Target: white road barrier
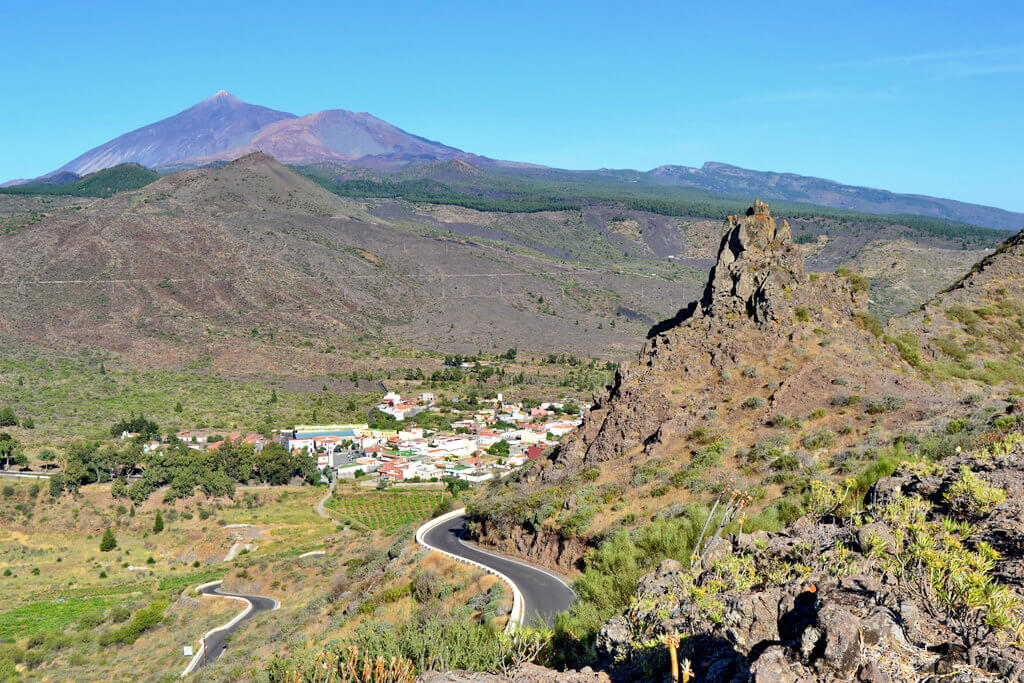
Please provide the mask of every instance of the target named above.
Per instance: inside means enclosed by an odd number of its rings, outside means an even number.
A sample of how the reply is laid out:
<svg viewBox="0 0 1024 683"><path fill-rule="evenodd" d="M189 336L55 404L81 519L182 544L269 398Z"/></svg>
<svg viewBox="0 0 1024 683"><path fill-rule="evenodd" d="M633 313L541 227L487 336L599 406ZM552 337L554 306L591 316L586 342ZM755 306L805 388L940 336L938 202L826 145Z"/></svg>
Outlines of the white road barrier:
<svg viewBox="0 0 1024 683"><path fill-rule="evenodd" d="M420 545L458 561L481 569L499 578L511 588L513 595L513 604L506 627L506 633L512 633L521 625L523 620L524 601L520 590L512 580L504 574L491 568L479 563L448 552L430 545L424 541L425 534L432 529L441 524L449 521L464 514L466 509L462 508L450 512L429 521L417 529L415 540Z"/></svg>

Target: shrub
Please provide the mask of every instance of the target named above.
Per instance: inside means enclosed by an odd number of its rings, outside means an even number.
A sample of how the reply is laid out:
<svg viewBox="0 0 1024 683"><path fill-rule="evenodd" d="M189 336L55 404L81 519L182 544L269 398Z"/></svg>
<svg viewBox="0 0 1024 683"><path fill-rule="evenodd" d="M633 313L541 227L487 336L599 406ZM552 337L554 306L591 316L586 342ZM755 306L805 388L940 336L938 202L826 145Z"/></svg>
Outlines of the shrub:
<svg viewBox="0 0 1024 683"><path fill-rule="evenodd" d="M760 376L759 370L755 367L749 366L742 371L742 376L746 378L756 378Z"/></svg>
<svg viewBox="0 0 1024 683"><path fill-rule="evenodd" d="M102 536L99 548L101 552L108 552L114 550L117 546L117 542L112 530L108 527Z"/></svg>
<svg viewBox="0 0 1024 683"><path fill-rule="evenodd" d="M900 397L892 396L888 396L883 399L870 402L866 408L866 412L873 415L882 414L895 411L901 409L905 406L906 401Z"/></svg>
<svg viewBox="0 0 1024 683"><path fill-rule="evenodd" d="M884 336L884 341L894 345L904 361L916 368L922 368L922 362L918 346L919 344L917 337L910 333L905 333L897 337L889 336Z"/></svg>
<svg viewBox="0 0 1024 683"><path fill-rule="evenodd" d="M876 316L870 313L861 311L856 314L855 319L858 325L863 329L869 332L876 337L881 337L884 333L884 326L881 320Z"/></svg>
<svg viewBox="0 0 1024 683"><path fill-rule="evenodd" d="M415 577L412 586L412 595L417 602L424 603L430 602L439 595L444 582L440 576L432 570L425 570Z"/></svg>
<svg viewBox="0 0 1024 683"><path fill-rule="evenodd" d="M961 305L954 305L945 310L945 316L950 320L961 323L965 328L968 333L974 336L979 336L981 332L979 325L982 321L980 316L970 309Z"/></svg>
<svg viewBox="0 0 1024 683"><path fill-rule="evenodd" d="M808 416L808 419L815 420L820 419L826 416L827 412L825 408L819 407L811 412Z"/></svg>
<svg viewBox="0 0 1024 683"><path fill-rule="evenodd" d="M786 437L782 436L773 437L762 439L753 444L747 452L747 456L751 462L772 461L785 454L789 441Z"/></svg>
<svg viewBox="0 0 1024 683"><path fill-rule="evenodd" d="M941 336L932 339L932 343L937 347L945 354L953 359L961 362L966 360L968 356L967 352L955 341L948 337Z"/></svg>
<svg viewBox="0 0 1024 683"><path fill-rule="evenodd" d="M808 309L804 307L798 307L794 310L794 314L797 321L802 322L810 322L810 315Z"/></svg>
<svg viewBox="0 0 1024 683"><path fill-rule="evenodd" d="M823 428L804 435L801 440L801 445L810 450L818 450L830 447L834 445L836 441L836 436L831 430Z"/></svg>
<svg viewBox="0 0 1024 683"><path fill-rule="evenodd" d="M985 518L992 512L994 508L1005 500L1006 494L1004 490L988 484L974 473L966 466L962 466L958 478L943 495L943 500L949 507L952 514L959 519L970 521L975 521Z"/></svg>
<svg viewBox="0 0 1024 683"><path fill-rule="evenodd" d="M159 598L151 603L146 607L136 612L129 622L118 628L107 631L100 635L98 642L101 646L107 646L116 643L124 643L129 644L135 642L142 633L164 621L163 611L167 608L169 601L164 598Z"/></svg>
<svg viewBox="0 0 1024 683"><path fill-rule="evenodd" d="M792 418L782 414L778 414L769 419L769 423L771 426L778 427L792 428L797 429L802 427L802 422L797 418Z"/></svg>
<svg viewBox="0 0 1024 683"><path fill-rule="evenodd" d="M156 514L154 522L153 531L155 533L160 533L164 528L164 523L162 514L158 511Z"/></svg>
<svg viewBox="0 0 1024 683"><path fill-rule="evenodd" d="M749 396L742 402L741 407L748 409L758 409L762 408L767 404L764 398L757 396Z"/></svg>

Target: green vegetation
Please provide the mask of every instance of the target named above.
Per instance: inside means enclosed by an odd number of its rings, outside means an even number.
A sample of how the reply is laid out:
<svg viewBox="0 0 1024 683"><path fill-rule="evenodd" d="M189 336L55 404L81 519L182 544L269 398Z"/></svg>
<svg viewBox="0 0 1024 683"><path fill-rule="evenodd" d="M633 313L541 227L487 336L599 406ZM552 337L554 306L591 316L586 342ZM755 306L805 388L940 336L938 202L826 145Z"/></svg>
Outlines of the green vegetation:
<svg viewBox="0 0 1024 683"><path fill-rule="evenodd" d="M0 612L0 638L24 637L37 633L52 631L61 631L79 620L85 615L101 613L120 598L108 596L98 597L73 597L30 603L8 611Z"/></svg>
<svg viewBox="0 0 1024 683"><path fill-rule="evenodd" d="M161 176L156 172L134 163L126 163L90 174L70 182L57 185L35 182L0 189L0 193L24 195L66 195L84 197L109 197L120 192L140 189L152 183Z"/></svg>
<svg viewBox="0 0 1024 683"><path fill-rule="evenodd" d="M428 518L442 502L444 497L440 491L388 490L359 493L338 492L327 502L327 507L338 513L339 520L360 528L379 530L389 533L405 525L421 521Z"/></svg>
<svg viewBox="0 0 1024 683"><path fill-rule="evenodd" d="M971 522L986 518L997 505L1004 501L1006 497L1006 492L1000 488L989 485L965 466L961 468L959 477L944 495L943 500L949 507L951 512L956 518Z"/></svg>
<svg viewBox="0 0 1024 683"><path fill-rule="evenodd" d="M312 484L319 482L320 473L312 456L290 454L281 444L271 443L258 452L252 444L236 444L227 440L215 451L198 451L175 439L163 452L145 454L138 441L119 447L112 446L102 447L96 442L73 445L66 450L63 486L73 491L86 484L116 480L142 465L143 475L126 488L119 484L117 492L123 491L136 505L146 500L153 491L165 486L164 503L191 496L198 487L208 496L231 496L234 492L235 484L256 481L276 485L286 484L294 477L300 477Z"/></svg>
<svg viewBox="0 0 1024 683"><path fill-rule="evenodd" d="M265 431L285 425L306 424L319 420L340 423L365 420L366 410L379 396L372 384L353 392L290 391L274 386L274 380L241 380L220 376L202 368L179 370L142 370L125 368L108 357L85 352L69 356L40 352L23 346L6 349L0 360L0 388L5 404L19 408L17 417L34 417L35 429L16 434L31 452L34 447L111 438L111 426L129 416L144 415L146 420L158 424L165 435L189 428L213 428L231 431ZM275 390L279 401L269 405L266 397Z"/></svg>
<svg viewBox="0 0 1024 683"><path fill-rule="evenodd" d="M101 552L108 552L117 548L117 541L111 529L107 527L102 537L99 548Z"/></svg>
<svg viewBox="0 0 1024 683"><path fill-rule="evenodd" d="M295 169L336 194L353 197L400 198L413 202L462 206L482 211L523 212L578 210L587 205L604 203L630 210L644 211L669 216L692 216L723 220L729 215L741 215L749 205L749 198L740 199L692 188L658 185L651 183L627 183L615 178L581 174L549 179L536 175L526 176L510 171L488 170L474 176L470 184L458 186L424 178L397 180L387 176L368 174L366 178L340 180L330 167L307 166ZM992 245L1005 240L1006 232L931 217L900 215L883 216L829 207L822 207L783 201L772 201L774 211L791 219L824 218L841 223L890 221L938 238Z"/></svg>

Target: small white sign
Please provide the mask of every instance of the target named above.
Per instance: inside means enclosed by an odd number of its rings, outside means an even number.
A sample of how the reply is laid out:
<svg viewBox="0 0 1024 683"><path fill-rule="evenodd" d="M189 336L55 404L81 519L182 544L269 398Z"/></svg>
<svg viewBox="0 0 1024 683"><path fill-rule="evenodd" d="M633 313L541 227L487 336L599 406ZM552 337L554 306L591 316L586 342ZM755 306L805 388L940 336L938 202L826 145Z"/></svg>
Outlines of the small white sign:
<svg viewBox="0 0 1024 683"><path fill-rule="evenodd" d="M183 655L186 657L192 657L194 653L193 652L193 647L191 646L184 646L183 649Z"/></svg>

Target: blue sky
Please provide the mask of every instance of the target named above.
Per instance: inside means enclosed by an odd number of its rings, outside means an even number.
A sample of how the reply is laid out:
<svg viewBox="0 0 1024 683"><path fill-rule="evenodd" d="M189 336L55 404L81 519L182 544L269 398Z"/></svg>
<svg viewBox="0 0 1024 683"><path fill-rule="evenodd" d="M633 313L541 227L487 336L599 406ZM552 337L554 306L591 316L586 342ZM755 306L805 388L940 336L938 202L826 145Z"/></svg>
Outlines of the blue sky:
<svg viewBox="0 0 1024 683"><path fill-rule="evenodd" d="M300 114L331 108L368 111L407 130L481 155L572 168L650 168L662 164L697 165L711 159L763 170L789 171L891 190L945 196L1024 212L1024 3L1014 2L676 2L394 2L384 3L250 2L0 3L0 58L4 66L0 104L0 179L36 176L119 134L177 112L223 88L244 100Z"/></svg>

